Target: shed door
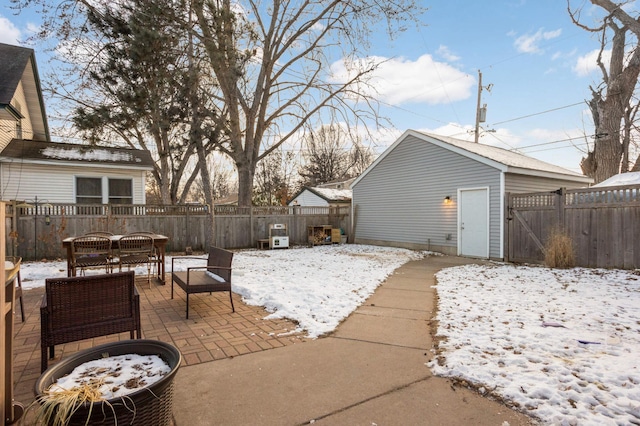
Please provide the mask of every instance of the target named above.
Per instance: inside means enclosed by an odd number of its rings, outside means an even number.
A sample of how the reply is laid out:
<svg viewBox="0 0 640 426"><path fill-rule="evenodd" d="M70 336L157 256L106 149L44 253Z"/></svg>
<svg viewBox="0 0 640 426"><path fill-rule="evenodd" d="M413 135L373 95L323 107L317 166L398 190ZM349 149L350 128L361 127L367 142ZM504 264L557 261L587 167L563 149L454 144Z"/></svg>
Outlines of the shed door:
<svg viewBox="0 0 640 426"><path fill-rule="evenodd" d="M478 189L460 190L459 199L459 254L465 256L489 258L489 191L487 187Z"/></svg>

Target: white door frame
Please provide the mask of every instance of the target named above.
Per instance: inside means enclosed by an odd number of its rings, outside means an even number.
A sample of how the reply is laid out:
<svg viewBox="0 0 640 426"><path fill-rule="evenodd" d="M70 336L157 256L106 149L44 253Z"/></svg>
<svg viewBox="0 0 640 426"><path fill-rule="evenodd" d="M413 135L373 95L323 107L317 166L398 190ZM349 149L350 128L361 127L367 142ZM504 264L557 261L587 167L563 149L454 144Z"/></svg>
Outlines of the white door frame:
<svg viewBox="0 0 640 426"><path fill-rule="evenodd" d="M457 249L458 255L465 255L462 251L462 211L464 207L463 198L463 193L473 191L485 191L486 195L486 239L485 254L476 257L489 258L490 250L490 189L487 185L482 187L464 188L459 188L457 191L457 197L459 204L457 214L457 225L458 239Z"/></svg>

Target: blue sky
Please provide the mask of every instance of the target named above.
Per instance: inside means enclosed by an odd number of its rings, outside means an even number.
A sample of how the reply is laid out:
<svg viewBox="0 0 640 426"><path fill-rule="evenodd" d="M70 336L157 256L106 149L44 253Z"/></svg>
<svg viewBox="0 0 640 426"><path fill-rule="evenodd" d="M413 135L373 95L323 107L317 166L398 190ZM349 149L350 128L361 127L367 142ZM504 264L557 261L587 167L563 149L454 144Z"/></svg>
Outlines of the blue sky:
<svg viewBox="0 0 640 426"><path fill-rule="evenodd" d="M430 9L423 15L424 27L412 27L390 42L383 33L374 40L369 54L388 59L376 75L377 86L383 103L382 114L390 117L395 128L381 136L377 142L378 150L382 150L407 129L426 131L472 140L475 120L478 86L478 70L482 71L482 104L487 104L487 118L482 127L496 132L481 132L480 142L510 149L518 149L523 153L578 172L586 141L592 144L592 121L585 102L590 96L589 86L598 84L601 79L593 58L599 46L596 37L572 24L565 0L494 0L488 1L441 0L423 3ZM39 25L38 17L26 10L16 17L5 0L0 8L0 42L17 44ZM598 10L584 0L572 0L572 7L584 5L583 16L585 22L591 24ZM35 50L41 77L47 62L36 46L32 46Z"/></svg>

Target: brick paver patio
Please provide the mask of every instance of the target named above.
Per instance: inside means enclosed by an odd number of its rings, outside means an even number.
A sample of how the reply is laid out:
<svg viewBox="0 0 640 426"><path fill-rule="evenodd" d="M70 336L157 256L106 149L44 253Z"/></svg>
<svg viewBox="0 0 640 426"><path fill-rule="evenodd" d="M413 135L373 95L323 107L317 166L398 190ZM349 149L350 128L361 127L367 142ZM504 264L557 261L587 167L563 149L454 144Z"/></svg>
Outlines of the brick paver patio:
<svg viewBox="0 0 640 426"><path fill-rule="evenodd" d="M191 365L303 342L306 334L292 332L296 326L291 320L263 320L269 314L261 307L248 306L242 302L238 294L233 295L236 311L232 314L228 293L198 294L190 295L190 320L185 319L185 294L179 287L175 288L174 300L170 298L171 288L169 274L167 284L163 285L153 281L149 285L145 278L136 278L138 290L140 294L142 337L171 343L180 350L183 356L183 365ZM15 316L14 365L14 399L27 407L34 399L34 385L40 374L40 321L39 308L44 288L25 290L23 297L26 317L26 321L22 324L19 311ZM99 344L128 339L129 333L120 334L92 339L56 346L56 358L48 362L52 366L59 360L76 352ZM23 283L29 278L23 276Z"/></svg>

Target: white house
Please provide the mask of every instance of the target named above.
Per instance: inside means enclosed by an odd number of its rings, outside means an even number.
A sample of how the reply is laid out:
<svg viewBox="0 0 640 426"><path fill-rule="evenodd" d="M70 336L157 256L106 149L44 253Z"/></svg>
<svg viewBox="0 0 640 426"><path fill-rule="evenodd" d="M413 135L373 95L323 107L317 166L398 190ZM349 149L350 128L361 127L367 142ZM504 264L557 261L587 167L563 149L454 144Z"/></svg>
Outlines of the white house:
<svg viewBox="0 0 640 426"><path fill-rule="evenodd" d="M351 186L353 191L352 210L356 243L384 245L439 251L448 254L483 258L504 259L504 232L506 219L505 196L508 192L520 193L584 187L593 182L589 177L520 154L499 148L452 138L408 130L375 161Z"/></svg>
<svg viewBox="0 0 640 426"><path fill-rule="evenodd" d="M99 147L51 142L34 53L32 49L0 43L0 200L13 200L45 199L52 203L145 204L146 173L153 169L153 160L147 151L105 147Z"/></svg>
<svg viewBox="0 0 640 426"><path fill-rule="evenodd" d="M0 199L11 200L45 199L51 203L104 204L144 204L146 200L145 193L146 173L153 168L153 161L148 151L49 142L19 139L13 139L0 153Z"/></svg>

